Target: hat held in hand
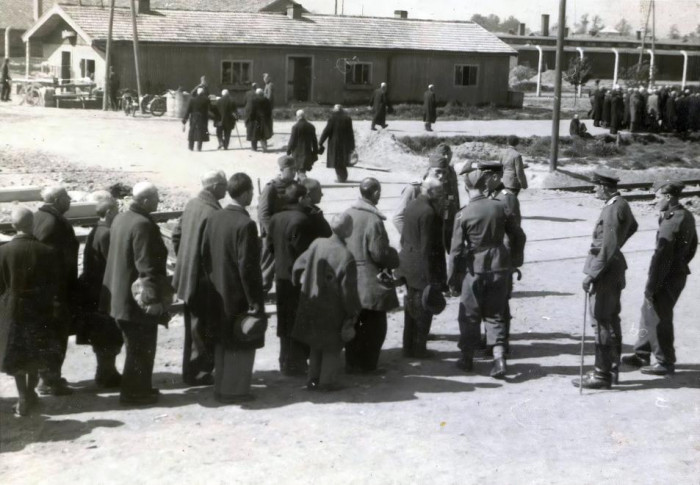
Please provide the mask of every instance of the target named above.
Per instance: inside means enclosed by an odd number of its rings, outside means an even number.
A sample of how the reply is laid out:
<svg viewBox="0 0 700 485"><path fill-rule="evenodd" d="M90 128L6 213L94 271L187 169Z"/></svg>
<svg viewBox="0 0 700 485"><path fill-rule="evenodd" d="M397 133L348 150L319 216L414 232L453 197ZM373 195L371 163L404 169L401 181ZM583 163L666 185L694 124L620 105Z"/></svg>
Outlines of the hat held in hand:
<svg viewBox="0 0 700 485"><path fill-rule="evenodd" d="M422 304L425 309L434 315L438 315L446 308L446 301L440 288L435 285L427 285L422 293Z"/></svg>
<svg viewBox="0 0 700 485"><path fill-rule="evenodd" d="M139 278L132 283L131 289L132 295L138 306L145 312L152 315L164 314L169 310L173 302L175 292L166 276L157 276L159 277ZM154 312L155 307L159 305L162 307L162 311Z"/></svg>

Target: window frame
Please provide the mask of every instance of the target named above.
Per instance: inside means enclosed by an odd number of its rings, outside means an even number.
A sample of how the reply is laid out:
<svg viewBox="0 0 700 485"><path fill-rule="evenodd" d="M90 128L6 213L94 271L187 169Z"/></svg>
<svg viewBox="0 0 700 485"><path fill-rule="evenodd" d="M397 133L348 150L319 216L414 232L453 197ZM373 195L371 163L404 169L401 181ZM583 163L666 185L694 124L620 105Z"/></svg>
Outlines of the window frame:
<svg viewBox="0 0 700 485"><path fill-rule="evenodd" d="M222 59L220 62L220 85L235 88L243 88L248 89L254 78L254 61L251 59ZM231 64L231 73L235 72L234 67L236 63L249 65L249 79L239 83L234 83L232 74L230 80L224 80L224 66L227 62Z"/></svg>
<svg viewBox="0 0 700 485"><path fill-rule="evenodd" d="M455 87L462 88L473 88L479 86L479 64L454 64L453 77L453 82ZM457 69L460 68L464 69L466 67L475 69L474 84L469 84L457 83ZM464 73L462 70L462 82L464 78Z"/></svg>
<svg viewBox="0 0 700 485"><path fill-rule="evenodd" d="M357 87L372 86L373 72L373 62L358 61L350 65L350 70L345 73L344 85L347 87ZM360 83L348 82L348 76L353 72L353 76L356 66L368 66L368 74L366 83Z"/></svg>

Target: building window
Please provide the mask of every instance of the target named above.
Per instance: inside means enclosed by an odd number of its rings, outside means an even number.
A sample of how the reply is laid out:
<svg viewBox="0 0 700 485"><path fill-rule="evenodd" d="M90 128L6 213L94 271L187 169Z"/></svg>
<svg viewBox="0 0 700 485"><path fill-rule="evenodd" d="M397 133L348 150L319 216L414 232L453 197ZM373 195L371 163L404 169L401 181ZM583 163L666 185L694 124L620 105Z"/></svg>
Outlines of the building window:
<svg viewBox="0 0 700 485"><path fill-rule="evenodd" d="M81 59L80 64L81 78L89 78L94 81L95 71L95 61L90 59Z"/></svg>
<svg viewBox="0 0 700 485"><path fill-rule="evenodd" d="M472 65L455 65L455 86L477 86L478 66Z"/></svg>
<svg viewBox="0 0 700 485"><path fill-rule="evenodd" d="M371 81L372 63L361 63L354 63L347 66L348 70L346 71L345 84L348 85L371 85Z"/></svg>
<svg viewBox="0 0 700 485"><path fill-rule="evenodd" d="M231 86L248 86L252 81L252 61L222 61L221 66L221 84Z"/></svg>

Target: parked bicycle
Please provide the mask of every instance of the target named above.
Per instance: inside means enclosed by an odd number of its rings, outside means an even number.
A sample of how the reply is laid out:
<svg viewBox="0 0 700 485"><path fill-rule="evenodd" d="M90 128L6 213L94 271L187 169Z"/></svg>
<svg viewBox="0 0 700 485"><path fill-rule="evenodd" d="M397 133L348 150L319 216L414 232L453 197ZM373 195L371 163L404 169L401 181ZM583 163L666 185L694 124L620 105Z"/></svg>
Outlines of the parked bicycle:
<svg viewBox="0 0 700 485"><path fill-rule="evenodd" d="M143 114L151 114L152 116L159 117L164 115L167 109L166 95L167 91L159 95L155 95L147 94L141 97L140 102L137 101L138 95L133 90L125 89L120 99L120 107L127 116L134 116L138 110Z"/></svg>

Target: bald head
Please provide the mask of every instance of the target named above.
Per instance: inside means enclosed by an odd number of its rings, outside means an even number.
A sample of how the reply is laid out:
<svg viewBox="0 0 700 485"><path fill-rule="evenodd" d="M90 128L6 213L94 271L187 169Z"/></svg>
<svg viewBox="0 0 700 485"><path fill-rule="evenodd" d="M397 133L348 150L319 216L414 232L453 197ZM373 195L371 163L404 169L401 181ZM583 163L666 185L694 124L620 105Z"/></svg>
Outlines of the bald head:
<svg viewBox="0 0 700 485"><path fill-rule="evenodd" d="M57 210L61 213L65 213L70 207L71 198L64 187L60 185L46 187L41 194L42 198L45 203L54 205Z"/></svg>
<svg viewBox="0 0 700 485"><path fill-rule="evenodd" d="M307 189L310 199L313 204L318 204L321 200L323 195L321 185L319 181L315 179L307 177L301 182L303 186Z"/></svg>
<svg viewBox="0 0 700 485"><path fill-rule="evenodd" d="M444 194L444 190L442 181L436 178L429 177L424 179L421 185L421 193L427 196L431 200L436 200L442 198Z"/></svg>
<svg viewBox="0 0 700 485"><path fill-rule="evenodd" d="M371 202L376 205L380 199L381 193L381 186L380 182L376 179L372 177L368 177L363 179L360 185L360 192L362 197L366 200Z"/></svg>
<svg viewBox="0 0 700 485"><path fill-rule="evenodd" d="M32 234L33 230L33 213L28 208L20 206L13 209L11 213L11 223L14 229L19 233Z"/></svg>
<svg viewBox="0 0 700 485"><path fill-rule="evenodd" d="M263 96L264 92L263 89L259 88L255 89L255 91L256 95L261 96Z"/></svg>
<svg viewBox="0 0 700 485"><path fill-rule="evenodd" d="M343 108L341 104L335 104L333 108L334 113L335 112L338 112L342 110Z"/></svg>
<svg viewBox="0 0 700 485"><path fill-rule="evenodd" d="M342 240L344 240L349 237L352 233L353 229L353 221L351 217L346 213L342 213L334 216L330 223L331 230Z"/></svg>
<svg viewBox="0 0 700 485"><path fill-rule="evenodd" d="M304 110L301 109L296 111L296 116L297 120L305 119L306 117Z"/></svg>
<svg viewBox="0 0 700 485"><path fill-rule="evenodd" d="M111 221L118 210L118 204L115 198L111 194L111 193L105 190L101 190L92 193L90 197L96 204L96 212L99 217L103 219L108 219Z"/></svg>
<svg viewBox="0 0 700 485"><path fill-rule="evenodd" d="M158 190L155 185L150 182L138 182L133 188L133 201L149 213L153 212L157 209L159 198Z"/></svg>
<svg viewBox="0 0 700 485"><path fill-rule="evenodd" d="M218 200L219 200L225 197L227 188L227 180L224 171L221 170L217 171L210 171L203 174L201 178L202 188L210 193Z"/></svg>

